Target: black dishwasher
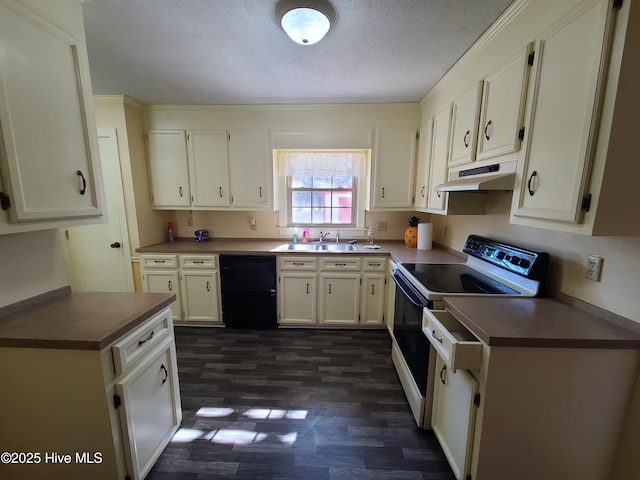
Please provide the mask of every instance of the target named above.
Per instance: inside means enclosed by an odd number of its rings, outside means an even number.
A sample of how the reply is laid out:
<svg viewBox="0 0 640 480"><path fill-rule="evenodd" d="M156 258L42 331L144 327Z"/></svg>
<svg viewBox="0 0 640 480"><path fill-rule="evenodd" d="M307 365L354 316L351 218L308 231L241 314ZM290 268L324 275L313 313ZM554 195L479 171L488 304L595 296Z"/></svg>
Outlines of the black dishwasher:
<svg viewBox="0 0 640 480"><path fill-rule="evenodd" d="M220 255L222 306L222 318L227 328L273 329L277 328L276 277L276 257L272 255Z"/></svg>

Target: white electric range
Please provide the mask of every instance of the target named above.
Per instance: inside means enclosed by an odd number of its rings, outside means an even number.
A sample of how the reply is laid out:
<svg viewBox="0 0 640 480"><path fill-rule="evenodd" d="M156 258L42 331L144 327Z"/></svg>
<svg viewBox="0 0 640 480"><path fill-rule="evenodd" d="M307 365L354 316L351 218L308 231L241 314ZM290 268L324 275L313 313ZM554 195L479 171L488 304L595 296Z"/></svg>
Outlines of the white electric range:
<svg viewBox="0 0 640 480"><path fill-rule="evenodd" d="M442 298L446 296L475 296L498 295L506 297L523 296L530 297L537 296L547 273L549 258L547 253L534 251L476 235L470 235L462 250L469 255L465 263L398 263L394 276L396 287L393 336L392 358L417 423L421 427L430 428L435 355L422 329L423 309L443 309Z"/></svg>

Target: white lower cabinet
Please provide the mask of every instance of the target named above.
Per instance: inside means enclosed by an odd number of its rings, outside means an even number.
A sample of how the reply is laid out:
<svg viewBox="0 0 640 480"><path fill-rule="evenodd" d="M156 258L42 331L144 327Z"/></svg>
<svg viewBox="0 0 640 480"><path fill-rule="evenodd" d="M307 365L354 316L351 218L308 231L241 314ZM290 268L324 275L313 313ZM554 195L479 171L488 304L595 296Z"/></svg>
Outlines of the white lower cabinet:
<svg viewBox="0 0 640 480"><path fill-rule="evenodd" d="M317 313L317 273L283 272L280 277L279 292L280 290L280 306L279 323L283 325L308 325L316 323Z"/></svg>
<svg viewBox="0 0 640 480"><path fill-rule="evenodd" d="M387 261L386 257L362 257L355 255L338 255L330 257L319 257L312 255L296 257L286 255L279 257L278 325L286 326L381 327L385 325L386 275Z"/></svg>
<svg viewBox="0 0 640 480"><path fill-rule="evenodd" d="M632 348L575 348L558 346L510 345L488 345L481 342L449 311L424 310L423 329L437 355L435 372L432 427L457 478L479 480L509 479L528 480L556 480L577 479L602 480L614 478L611 471L617 443L625 421L625 414L637 377L639 352ZM474 318L465 310L465 319Z"/></svg>
<svg viewBox="0 0 640 480"><path fill-rule="evenodd" d="M464 370L459 370L454 373L446 364L441 356L437 354L435 369L436 375L433 393L432 428L448 460L457 479L461 480L466 479L470 469L472 444L475 423L476 407L473 402L478 392L478 381L468 372Z"/></svg>
<svg viewBox="0 0 640 480"><path fill-rule="evenodd" d="M221 324L220 297L220 280L217 255L165 254L142 254L141 258L143 291L155 293L171 293L176 295L176 300L172 305L173 321L185 324Z"/></svg>
<svg viewBox="0 0 640 480"><path fill-rule="evenodd" d="M359 324L360 273L320 273L320 289L319 294L320 298L319 319L319 324L328 325L343 325L354 326Z"/></svg>
<svg viewBox="0 0 640 480"><path fill-rule="evenodd" d="M126 449L125 454L132 471L134 480L144 478L151 468L160 453L180 424L180 406L175 347L173 336L166 338L143 360L116 384L116 392L121 398L120 417Z"/></svg>
<svg viewBox="0 0 640 480"><path fill-rule="evenodd" d="M59 478L104 480L123 479L140 480L146 476L179 427L182 417L173 325L169 306L156 313L150 313L142 323L100 350L83 349L73 346L66 348L0 347L0 364L13 366L2 374L3 393L0 399L0 442L4 451L31 452L35 455L31 464L0 464L0 478L26 478L40 480Z"/></svg>

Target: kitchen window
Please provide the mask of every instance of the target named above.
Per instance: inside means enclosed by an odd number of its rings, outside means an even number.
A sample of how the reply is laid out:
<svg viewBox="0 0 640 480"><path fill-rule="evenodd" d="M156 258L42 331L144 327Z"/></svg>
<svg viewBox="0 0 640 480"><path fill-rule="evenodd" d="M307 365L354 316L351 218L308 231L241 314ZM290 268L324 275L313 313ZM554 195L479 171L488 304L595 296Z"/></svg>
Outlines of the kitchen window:
<svg viewBox="0 0 640 480"><path fill-rule="evenodd" d="M354 228L356 215L353 214L353 210L357 205L357 177L346 175L317 176L311 175L293 175L287 177L287 196L289 200L288 224L294 226L317 225L337 225Z"/></svg>
<svg viewBox="0 0 640 480"><path fill-rule="evenodd" d="M288 227L314 227L333 226L347 229L362 227L364 220L364 208L365 200L358 186L359 180L363 186L370 154L368 150L343 150L327 149L325 150L277 150L276 155L279 174L282 190L280 216L280 225Z"/></svg>

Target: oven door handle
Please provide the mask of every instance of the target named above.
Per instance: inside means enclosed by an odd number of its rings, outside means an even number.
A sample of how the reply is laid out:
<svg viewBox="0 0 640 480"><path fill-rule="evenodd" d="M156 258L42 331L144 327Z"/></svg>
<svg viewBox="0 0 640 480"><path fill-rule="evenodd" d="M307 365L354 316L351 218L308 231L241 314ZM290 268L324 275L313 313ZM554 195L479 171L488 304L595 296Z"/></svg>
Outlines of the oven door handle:
<svg viewBox="0 0 640 480"><path fill-rule="evenodd" d="M403 292L406 298L413 304L417 307L422 309L428 306L427 300L423 299L422 296L413 291L413 288L402 278L397 274L393 276L394 281L399 289Z"/></svg>

